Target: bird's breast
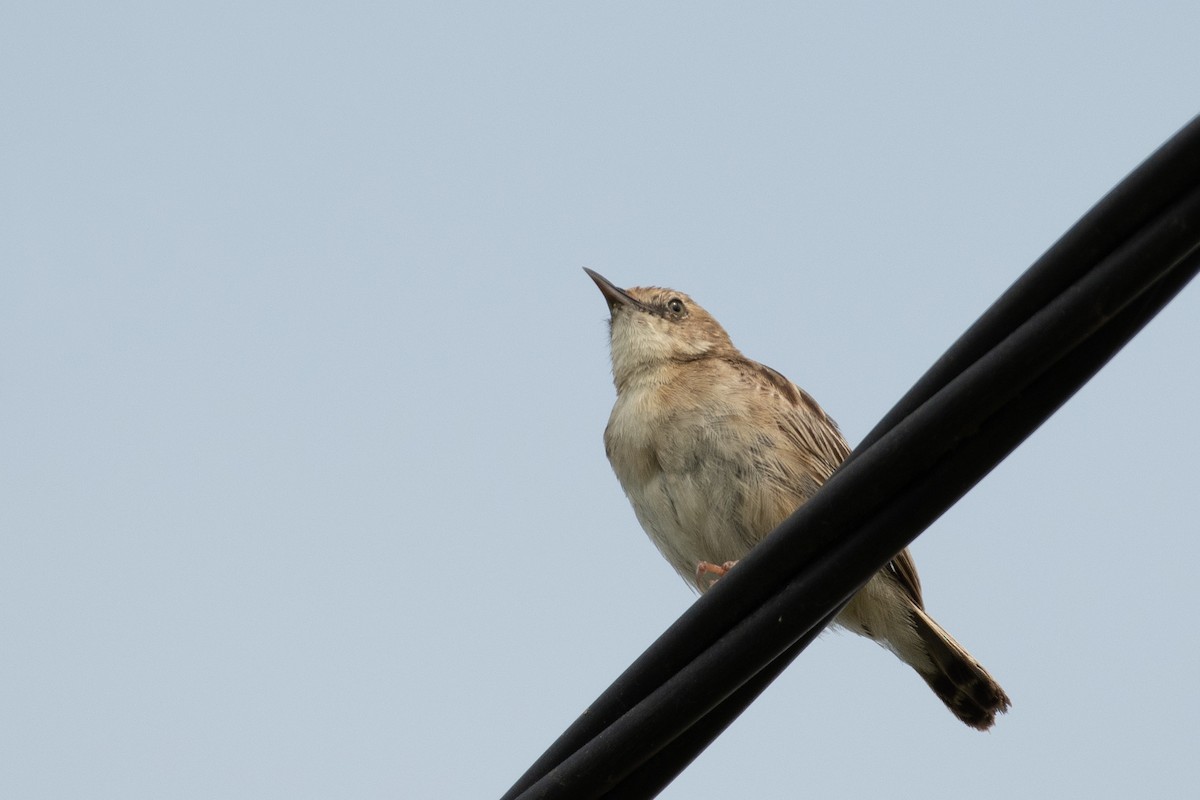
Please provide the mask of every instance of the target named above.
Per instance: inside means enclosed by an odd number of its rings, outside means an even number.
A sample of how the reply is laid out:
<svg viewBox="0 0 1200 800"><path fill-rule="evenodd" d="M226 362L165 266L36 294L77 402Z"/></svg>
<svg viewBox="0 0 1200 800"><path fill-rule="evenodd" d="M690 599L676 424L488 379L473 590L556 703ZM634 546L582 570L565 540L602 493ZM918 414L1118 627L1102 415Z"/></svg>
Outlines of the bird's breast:
<svg viewBox="0 0 1200 800"><path fill-rule="evenodd" d="M631 391L620 394L613 408L605 433L606 453L619 480L627 492L650 480L662 470L658 457L658 432L664 413L644 391Z"/></svg>
<svg viewBox="0 0 1200 800"><path fill-rule="evenodd" d="M752 451L737 434L737 410L709 404L702 409L671 409L655 404L655 399L624 392L614 407L605 436L609 460L645 531L677 570L686 577L694 573L696 562L703 560L719 563L740 558L765 527L756 519L763 503Z"/></svg>

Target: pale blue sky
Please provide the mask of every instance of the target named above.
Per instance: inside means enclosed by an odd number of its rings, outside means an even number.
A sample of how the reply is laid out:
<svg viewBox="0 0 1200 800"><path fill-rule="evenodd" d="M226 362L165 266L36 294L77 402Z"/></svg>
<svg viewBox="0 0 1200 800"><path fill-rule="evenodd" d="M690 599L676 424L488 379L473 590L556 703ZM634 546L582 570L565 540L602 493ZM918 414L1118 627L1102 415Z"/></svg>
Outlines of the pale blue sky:
<svg viewBox="0 0 1200 800"><path fill-rule="evenodd" d="M0 796L16 798L470 798L498 796L693 598L642 534L604 458L601 435L612 401L603 302L582 265L625 285L654 283L687 291L724 323L738 346L810 390L855 443L972 320L1090 206L1200 109L1199 5L1193 4L1009 3L995 10L934 4L292 4L18 3L0 30ZM878 647L844 634L825 635L663 796L984 798L1178 796L1197 785L1197 612L1200 287L1192 285L1097 379L915 544L931 612L984 662L1013 697L1013 711L985 736L956 723L915 675Z"/></svg>

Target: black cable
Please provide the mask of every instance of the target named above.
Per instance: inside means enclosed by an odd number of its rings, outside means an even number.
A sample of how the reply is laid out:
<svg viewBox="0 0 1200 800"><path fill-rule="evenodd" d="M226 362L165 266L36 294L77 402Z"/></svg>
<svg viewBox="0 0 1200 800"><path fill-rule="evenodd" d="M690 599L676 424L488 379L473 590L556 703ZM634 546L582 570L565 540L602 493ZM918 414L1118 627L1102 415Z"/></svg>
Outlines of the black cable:
<svg viewBox="0 0 1200 800"><path fill-rule="evenodd" d="M855 589L989 471L1091 376L1188 281L1199 265L1193 253L1200 239L1200 183L1200 124L1194 121L1091 211L985 314L905 397L821 490L657 640L523 776L505 797L650 796L672 779L776 676Z"/></svg>

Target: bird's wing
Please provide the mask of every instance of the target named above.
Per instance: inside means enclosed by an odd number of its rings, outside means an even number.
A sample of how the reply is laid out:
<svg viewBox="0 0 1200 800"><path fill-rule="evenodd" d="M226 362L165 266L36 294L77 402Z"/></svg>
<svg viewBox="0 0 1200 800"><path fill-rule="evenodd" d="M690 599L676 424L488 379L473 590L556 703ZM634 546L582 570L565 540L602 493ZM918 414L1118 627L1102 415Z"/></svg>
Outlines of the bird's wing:
<svg viewBox="0 0 1200 800"><path fill-rule="evenodd" d="M812 397L778 372L761 364L762 370L761 374L783 401L779 405L781 412L778 422L786 436L801 452L803 460L811 463L819 483L823 483L849 454L850 449L835 422L824 411Z"/></svg>
<svg viewBox="0 0 1200 800"><path fill-rule="evenodd" d="M811 396L773 369L763 366L762 375L786 402L783 406L786 410L780 422L789 440L796 448L798 475L793 475L792 480L812 480L807 473L811 469L818 481L811 491L819 487L848 456L850 448L834 422ZM908 550L904 549L884 568L916 606L923 609L922 591L914 560Z"/></svg>
<svg viewBox="0 0 1200 800"><path fill-rule="evenodd" d="M905 547L883 570L891 575L919 609L924 609L920 581L914 562L909 550Z"/></svg>

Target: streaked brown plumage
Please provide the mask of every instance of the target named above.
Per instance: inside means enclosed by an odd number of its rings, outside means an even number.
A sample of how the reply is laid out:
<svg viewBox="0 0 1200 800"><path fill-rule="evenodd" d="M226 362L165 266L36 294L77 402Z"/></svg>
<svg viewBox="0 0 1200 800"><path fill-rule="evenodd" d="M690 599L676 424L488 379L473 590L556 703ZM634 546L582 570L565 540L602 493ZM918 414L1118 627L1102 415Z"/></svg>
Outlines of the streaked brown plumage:
<svg viewBox="0 0 1200 800"><path fill-rule="evenodd" d="M605 432L606 452L643 528L675 570L697 589L704 592L727 563L736 561L818 490L850 451L835 423L811 397L774 370L743 357L718 322L684 293L655 287L621 290L591 270L587 270L607 299L611 313L612 366L618 396ZM916 567L907 548L854 596L835 623L879 642L911 666L960 720L976 729L988 729L1011 702L983 667L925 612Z"/></svg>

